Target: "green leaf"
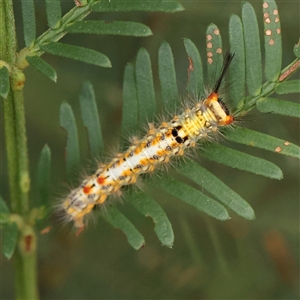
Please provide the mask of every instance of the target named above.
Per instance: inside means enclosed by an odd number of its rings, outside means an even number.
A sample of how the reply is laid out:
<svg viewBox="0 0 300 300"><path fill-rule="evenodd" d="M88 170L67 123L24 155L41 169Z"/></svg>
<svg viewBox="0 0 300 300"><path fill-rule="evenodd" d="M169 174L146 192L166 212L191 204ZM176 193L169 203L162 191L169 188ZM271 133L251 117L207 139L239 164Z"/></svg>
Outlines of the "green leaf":
<svg viewBox="0 0 300 300"><path fill-rule="evenodd" d="M300 93L300 81L299 79L297 80L292 80L279 83L278 82L275 86L275 92L278 94L283 94L296 93Z"/></svg>
<svg viewBox="0 0 300 300"><path fill-rule="evenodd" d="M60 126L66 130L67 134L66 157L66 161L67 177L70 178L74 175L78 174L80 161L80 157L78 137L77 127L72 109L70 105L64 102L60 105Z"/></svg>
<svg viewBox="0 0 300 300"><path fill-rule="evenodd" d="M98 111L93 88L91 82L85 82L82 87L79 97L81 110L81 114L84 126L86 127L88 133L88 137L90 149L91 157L98 158L99 154L103 153L104 148Z"/></svg>
<svg viewBox="0 0 300 300"><path fill-rule="evenodd" d="M136 191L127 196L126 197L126 202L128 201L132 206L142 214L152 219L155 225L154 229L159 239L163 245L172 248L174 241L174 235L171 223L170 222L162 208L149 196L145 194L141 191Z"/></svg>
<svg viewBox="0 0 300 300"><path fill-rule="evenodd" d="M9 209L6 204L1 195L0 198L0 212L4 214L8 214L10 213Z"/></svg>
<svg viewBox="0 0 300 300"><path fill-rule="evenodd" d="M96 12L119 12L138 11L142 11L155 12L159 11L164 12L177 12L185 9L176 1L172 0L153 0L149 1L137 0L127 0L117 1L103 0L97 3L92 6L92 10Z"/></svg>
<svg viewBox="0 0 300 300"><path fill-rule="evenodd" d="M34 5L34 1L32 0L21 0L22 9L23 25L24 38L26 47L30 47L34 40L35 40L36 30L35 10Z"/></svg>
<svg viewBox="0 0 300 300"><path fill-rule="evenodd" d="M151 178L150 185L156 188L160 188L168 193L194 207L219 220L226 220L230 218L227 211L225 207L213 199L205 195L199 191L190 186L183 183L173 178L168 178L164 179L160 178Z"/></svg>
<svg viewBox="0 0 300 300"><path fill-rule="evenodd" d="M219 179L201 166L193 161L188 160L182 163L178 169L178 172L183 175L190 179L204 188L214 196L220 201L225 204L235 212L246 219L251 220L255 218L255 214L251 206L241 197L232 190Z"/></svg>
<svg viewBox="0 0 300 300"><path fill-rule="evenodd" d="M10 87L9 77L9 73L8 69L4 66L2 66L4 65L0 66L0 96L4 98L6 98L8 95Z"/></svg>
<svg viewBox="0 0 300 300"><path fill-rule="evenodd" d="M223 65L222 44L222 39L221 37L219 28L214 24L210 24L207 29L206 34L206 43L207 65L207 75L210 81L209 83L211 87L212 86L214 85L216 81L218 76L220 75L222 66Z"/></svg>
<svg viewBox="0 0 300 300"><path fill-rule="evenodd" d="M295 44L293 51L296 57L299 58L300 58L300 38L297 44Z"/></svg>
<svg viewBox="0 0 300 300"><path fill-rule="evenodd" d="M38 166L37 175L37 179L38 201L38 206L40 206L44 205L48 208L49 200L49 184L51 168L51 151L47 144L45 145L42 150L40 156Z"/></svg>
<svg viewBox="0 0 300 300"><path fill-rule="evenodd" d="M286 155L292 156L300 159L300 148L296 145L284 140L280 139L258 132L245 128L238 127L233 130L226 130L226 138L235 142L243 144L250 146L259 148Z"/></svg>
<svg viewBox="0 0 300 300"><path fill-rule="evenodd" d="M243 26L240 18L236 15L232 15L230 19L229 26L230 51L235 54L234 58L231 63L229 70L230 86L229 85L228 97L226 97L226 105L227 105L233 108L236 107L240 100L245 97L245 52L244 45Z"/></svg>
<svg viewBox="0 0 300 300"><path fill-rule="evenodd" d="M164 41L160 47L158 53L158 70L161 89L162 98L164 105L164 109L167 111L174 111L176 104L179 104L178 88L177 87L176 76L173 56L172 51L169 44Z"/></svg>
<svg viewBox="0 0 300 300"><path fill-rule="evenodd" d="M129 62L126 67L124 72L123 91L123 98L122 121L122 136L126 136L130 133L134 133L138 127L138 106L137 93L135 77L135 73L134 66Z"/></svg>
<svg viewBox="0 0 300 300"><path fill-rule="evenodd" d="M14 222L6 224L5 224L3 229L3 233L2 250L5 257L9 260L12 256L15 250L17 244L18 238L18 228L16 223Z"/></svg>
<svg viewBox="0 0 300 300"><path fill-rule="evenodd" d="M260 44L259 32L257 19L253 8L251 4L245 1L242 5L242 17L244 32L245 53L246 63L246 80L249 94L255 96L260 94L262 85L262 66Z"/></svg>
<svg viewBox="0 0 300 300"><path fill-rule="evenodd" d="M74 23L67 27L66 26L66 31L70 33L84 33L89 34L116 35L129 36L144 37L152 35L150 28L143 24L135 22L115 21L110 22L89 20L90 21L79 21Z"/></svg>
<svg viewBox="0 0 300 300"><path fill-rule="evenodd" d="M61 9L60 0L45 0L46 6L46 11L47 15L48 25L50 28L55 29L59 27L60 26L61 14Z"/></svg>
<svg viewBox="0 0 300 300"><path fill-rule="evenodd" d="M9 222L9 216L10 212L9 209L6 204L2 197L0 195L0 224L4 224Z"/></svg>
<svg viewBox="0 0 300 300"><path fill-rule="evenodd" d="M277 114L285 115L287 116L300 118L300 104L298 103L291 102L272 98L260 98L256 103L256 108L262 112L271 112Z"/></svg>
<svg viewBox="0 0 300 300"><path fill-rule="evenodd" d="M209 159L237 169L243 170L275 179L282 179L283 175L281 170L274 164L270 162L233 149L228 148L224 146L215 144L210 144L201 153L203 156Z"/></svg>
<svg viewBox="0 0 300 300"><path fill-rule="evenodd" d="M281 30L280 21L279 17L278 10L276 3L272 0L266 0L263 4L264 26L265 53L265 76L268 81L273 82L277 80L279 76L281 71L282 59L282 53Z"/></svg>
<svg viewBox="0 0 300 300"><path fill-rule="evenodd" d="M144 238L132 223L121 213L114 207L109 207L109 208L105 214L103 214L103 218L111 225L116 229L120 229L126 236L128 240L128 243L136 250L137 250L144 246L145 242Z"/></svg>
<svg viewBox="0 0 300 300"><path fill-rule="evenodd" d="M138 52L136 62L136 82L138 99L139 111L139 122L151 121L156 110L155 95L153 83L151 64L150 58L148 53L145 48L141 48Z"/></svg>
<svg viewBox="0 0 300 300"><path fill-rule="evenodd" d="M45 44L40 46L41 50L42 50L48 53L59 56L69 58L87 63L103 67L111 67L111 63L109 59L103 54L94 50L82 47L70 45L65 44L56 42L51 42L47 44Z"/></svg>
<svg viewBox="0 0 300 300"><path fill-rule="evenodd" d="M189 60L188 77L187 90L192 97L203 97L204 93L204 89L203 70L202 61L199 52L194 43L190 40L185 38L184 40L184 44Z"/></svg>
<svg viewBox="0 0 300 300"><path fill-rule="evenodd" d="M30 65L47 77L51 80L55 82L57 81L57 75L55 70L46 62L38 56L37 55L35 56L27 56L26 59Z"/></svg>

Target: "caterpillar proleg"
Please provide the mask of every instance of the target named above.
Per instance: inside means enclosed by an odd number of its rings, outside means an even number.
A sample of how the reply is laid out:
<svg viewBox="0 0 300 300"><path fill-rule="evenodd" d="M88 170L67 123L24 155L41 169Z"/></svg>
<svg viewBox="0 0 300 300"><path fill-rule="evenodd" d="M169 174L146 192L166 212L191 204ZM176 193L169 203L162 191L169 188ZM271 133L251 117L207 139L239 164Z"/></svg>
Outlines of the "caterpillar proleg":
<svg viewBox="0 0 300 300"><path fill-rule="evenodd" d="M151 172L159 166L168 162L174 157L182 156L187 148L194 147L199 140L208 138L218 132L218 127L223 126L227 126L233 123L234 117L230 114L229 110L219 96L219 92L221 84L235 54L228 52L226 55L221 73L214 86L211 93L204 99L192 104L180 114L175 116L168 122L163 122L156 128L152 123L146 135L140 140L135 140L132 144L125 152L118 154L107 164L100 165L96 172L83 181L80 186L71 192L63 202L62 207L68 221L73 221L79 232L83 230L87 216L95 206L103 204L107 199L111 195L120 193L120 189L124 186L134 184L137 180L138 176L142 174Z"/></svg>

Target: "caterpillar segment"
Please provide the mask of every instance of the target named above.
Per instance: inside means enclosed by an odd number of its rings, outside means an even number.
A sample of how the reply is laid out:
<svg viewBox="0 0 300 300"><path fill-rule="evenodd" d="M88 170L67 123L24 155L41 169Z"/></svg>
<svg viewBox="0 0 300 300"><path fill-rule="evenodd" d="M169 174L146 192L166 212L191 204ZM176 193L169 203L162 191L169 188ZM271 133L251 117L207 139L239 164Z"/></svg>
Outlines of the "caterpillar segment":
<svg viewBox="0 0 300 300"><path fill-rule="evenodd" d="M109 164L100 166L96 173L84 180L80 186L69 194L63 203L63 208L68 220L72 220L80 233L84 227L86 217L96 205L102 204L106 201L108 196L119 193L121 188L126 185L130 185L135 183L139 175L151 172L158 166L168 162L172 157L184 155L185 149L195 146L197 141L205 138L217 132L219 126L223 126L230 125L234 120L227 107L219 98L218 91L223 77L234 55L229 53L225 58L225 62L222 71L221 75L216 84L213 92L203 101L195 103L192 107L187 109L181 114L175 117L169 122L163 122L156 128L153 124L149 124L150 129L142 139L135 139L130 147L123 153L116 155Z"/></svg>

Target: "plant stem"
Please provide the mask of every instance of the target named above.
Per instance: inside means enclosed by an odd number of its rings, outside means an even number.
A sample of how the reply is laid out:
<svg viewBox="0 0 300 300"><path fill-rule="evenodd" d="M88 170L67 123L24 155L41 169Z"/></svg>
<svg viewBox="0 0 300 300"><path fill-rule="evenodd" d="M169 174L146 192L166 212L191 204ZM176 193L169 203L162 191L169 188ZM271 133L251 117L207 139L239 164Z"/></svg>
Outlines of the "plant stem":
<svg viewBox="0 0 300 300"><path fill-rule="evenodd" d="M239 102L238 107L242 107L242 111L241 115L244 115L251 110L252 110L258 100L258 99L267 97L275 92L275 86L277 83L285 81L297 71L300 69L300 59L298 58L297 58L290 64L281 71L281 74L277 82L270 82L268 81L263 84L262 90L260 94L254 97L250 95L246 99L242 99L240 103Z"/></svg>
<svg viewBox="0 0 300 300"><path fill-rule="evenodd" d="M10 91L7 98L3 100L4 126L8 167L8 174L10 189L11 211L26 219L29 212L28 194L30 186L28 161L27 140L25 122L25 116L23 98L23 90L25 79L24 74L15 66L16 62L16 55L17 47L15 25L12 0L0 1L0 38L1 42L0 53L0 59L4 61L11 66L11 70L10 77L11 81ZM20 232L18 246L13 257L15 265L15 279L16 299L38 299L36 275L36 239L34 231L31 225L25 224L19 227Z"/></svg>
<svg viewBox="0 0 300 300"><path fill-rule="evenodd" d="M50 28L37 38L34 43L30 48L24 47L19 53L18 58L16 64L20 69L24 69L28 66L28 62L26 60L26 56L32 54L37 55L42 55L44 52L40 50L40 46L48 42L56 42L60 40L63 36L67 34L65 30L66 27L74 22L82 20L88 15L92 12L91 6L100 1L91 1L90 3L84 6L80 7L74 7L61 18L60 25L59 27L54 29Z"/></svg>

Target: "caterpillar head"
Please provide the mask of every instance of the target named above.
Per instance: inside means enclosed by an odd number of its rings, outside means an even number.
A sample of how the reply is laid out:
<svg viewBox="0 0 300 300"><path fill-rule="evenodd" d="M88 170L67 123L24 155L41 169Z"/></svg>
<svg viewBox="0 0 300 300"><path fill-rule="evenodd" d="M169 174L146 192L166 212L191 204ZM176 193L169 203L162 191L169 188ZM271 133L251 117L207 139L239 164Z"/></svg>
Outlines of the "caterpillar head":
<svg viewBox="0 0 300 300"><path fill-rule="evenodd" d="M213 113L217 119L218 125L219 126L225 126L230 124L234 122L234 117L230 114L229 110L223 101L219 98L217 93L213 92L209 96L204 102L204 103Z"/></svg>

